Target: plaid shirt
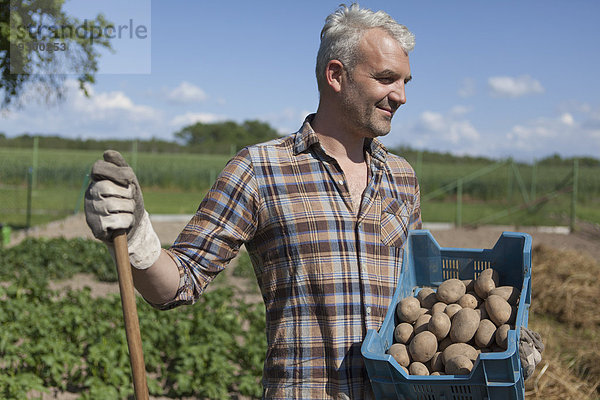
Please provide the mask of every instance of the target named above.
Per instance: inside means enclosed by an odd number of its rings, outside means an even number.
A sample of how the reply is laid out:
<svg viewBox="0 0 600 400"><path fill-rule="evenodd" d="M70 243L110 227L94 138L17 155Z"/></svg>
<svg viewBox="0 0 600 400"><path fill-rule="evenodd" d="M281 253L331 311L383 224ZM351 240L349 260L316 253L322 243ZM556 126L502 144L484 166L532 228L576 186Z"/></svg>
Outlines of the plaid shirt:
<svg viewBox="0 0 600 400"><path fill-rule="evenodd" d="M310 124L310 115L296 134L245 148L228 163L190 221L169 251L180 269L181 281L176 299L163 308L192 303L201 295L207 285L236 255L241 245L245 245L251 258L266 307L266 331L268 347L263 376L264 397L278 399L364 399L369 383L360 350L367 329L380 329L399 278L404 243L409 229L417 229L421 226L419 188L413 169L403 158L391 154L376 140L366 140L365 148L370 174L358 216L354 210L346 178L336 160L326 154Z"/></svg>

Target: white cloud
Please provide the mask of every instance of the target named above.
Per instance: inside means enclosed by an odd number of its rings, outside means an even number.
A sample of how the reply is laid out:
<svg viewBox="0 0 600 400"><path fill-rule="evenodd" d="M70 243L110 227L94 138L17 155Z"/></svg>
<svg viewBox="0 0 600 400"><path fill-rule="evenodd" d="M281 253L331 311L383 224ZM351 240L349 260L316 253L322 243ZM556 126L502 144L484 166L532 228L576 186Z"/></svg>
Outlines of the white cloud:
<svg viewBox="0 0 600 400"><path fill-rule="evenodd" d="M87 89L91 97L87 97L78 89L78 82L74 80L66 80L65 85L64 101L51 106L33 103L28 104L22 109L14 110L7 116L2 118L2 122L6 126L5 130L15 135L25 132L40 134L57 134L68 137L121 138L148 138L152 136L158 136L165 133L161 123L164 118L162 111L146 105L137 104L125 93L121 91L98 92L91 88ZM30 94L35 96L35 91Z"/></svg>
<svg viewBox="0 0 600 400"><path fill-rule="evenodd" d="M195 103L205 101L208 97L202 89L195 85L185 81L183 81L175 88L171 90L167 93L167 101L178 104L184 104Z"/></svg>
<svg viewBox="0 0 600 400"><path fill-rule="evenodd" d="M173 117L170 122L170 125L176 127L180 127L194 124L198 122L205 123L212 123L225 120L225 116L215 114L207 113L194 113L190 112Z"/></svg>
<svg viewBox="0 0 600 400"><path fill-rule="evenodd" d="M540 82L527 75L523 75L518 77L500 76L491 77L488 79L488 83L492 96L497 97L509 97L514 98L532 94L543 93L544 89Z"/></svg>
<svg viewBox="0 0 600 400"><path fill-rule="evenodd" d="M499 149L504 153L529 160L540 158L556 153L566 157L577 156L588 156L597 157L600 152L600 129L593 126L593 117L580 122L571 113L564 113L555 117L547 118L538 118L522 124L515 125L504 137L504 142L499 142Z"/></svg>

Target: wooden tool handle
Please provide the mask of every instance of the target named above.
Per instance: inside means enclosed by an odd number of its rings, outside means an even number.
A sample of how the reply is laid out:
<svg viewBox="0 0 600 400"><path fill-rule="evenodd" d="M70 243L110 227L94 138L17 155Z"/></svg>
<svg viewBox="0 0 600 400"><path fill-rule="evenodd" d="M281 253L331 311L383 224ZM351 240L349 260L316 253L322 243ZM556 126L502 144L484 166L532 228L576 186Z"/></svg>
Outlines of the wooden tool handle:
<svg viewBox="0 0 600 400"><path fill-rule="evenodd" d="M114 247L116 259L119 284L125 327L133 378L135 396L137 400L148 400L149 396L142 346L133 281L129 259L126 232L123 230L118 230L113 236Z"/></svg>

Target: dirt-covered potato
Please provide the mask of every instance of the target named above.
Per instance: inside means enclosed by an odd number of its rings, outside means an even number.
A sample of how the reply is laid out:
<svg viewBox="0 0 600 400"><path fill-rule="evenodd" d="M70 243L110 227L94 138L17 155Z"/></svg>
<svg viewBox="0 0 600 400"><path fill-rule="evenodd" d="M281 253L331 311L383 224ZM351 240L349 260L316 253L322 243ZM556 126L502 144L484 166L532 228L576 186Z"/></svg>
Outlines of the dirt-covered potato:
<svg viewBox="0 0 600 400"><path fill-rule="evenodd" d="M488 268L481 272L475 281L474 286L474 290L477 295L481 298L486 299L490 291L497 287L499 282L498 272L490 268Z"/></svg>
<svg viewBox="0 0 600 400"><path fill-rule="evenodd" d="M472 361L476 361L478 354L475 348L468 344L464 343L454 343L447 347L442 353L442 359L445 366L447 361L452 358L458 355L464 355Z"/></svg>
<svg viewBox="0 0 600 400"><path fill-rule="evenodd" d="M415 335L424 331L428 330L428 326L429 322L432 317L430 314L423 314L415 321L414 326L414 331Z"/></svg>
<svg viewBox="0 0 600 400"><path fill-rule="evenodd" d="M444 312L446 307L447 307L447 304L442 302L437 302L432 306L431 311L431 313L432 315L438 312Z"/></svg>
<svg viewBox="0 0 600 400"><path fill-rule="evenodd" d="M465 343L471 340L475 334L479 326L479 314L474 309L468 308L463 308L454 315L449 333L450 337L454 343Z"/></svg>
<svg viewBox="0 0 600 400"><path fill-rule="evenodd" d="M440 341L438 345L438 351L442 352L449 346L453 343L450 337L448 335L447 337Z"/></svg>
<svg viewBox="0 0 600 400"><path fill-rule="evenodd" d="M461 306L463 308L469 308L476 309L478 306L478 302L476 297L469 293L465 293L457 302L457 304Z"/></svg>
<svg viewBox="0 0 600 400"><path fill-rule="evenodd" d="M397 325L394 331L394 338L397 343L406 344L413 338L414 334L414 330L413 325L406 322L404 322Z"/></svg>
<svg viewBox="0 0 600 400"><path fill-rule="evenodd" d="M438 352L436 352L432 358L428 363L428 369L433 372L442 372L444 371L444 367L442 358L442 354L439 350Z"/></svg>
<svg viewBox="0 0 600 400"><path fill-rule="evenodd" d="M429 375L429 371L428 369L423 363L419 362L412 362L409 367L409 373L412 375L420 375L422 376Z"/></svg>
<svg viewBox="0 0 600 400"><path fill-rule="evenodd" d="M450 319L447 314L441 312L437 312L439 313L434 313L428 323L428 330L433 333L436 337L439 342L448 335L451 327L451 323Z"/></svg>
<svg viewBox="0 0 600 400"><path fill-rule="evenodd" d="M510 305L517 305L520 297L520 290L514 287L510 286L501 286L495 288L491 290L489 294L498 295L507 301Z"/></svg>
<svg viewBox="0 0 600 400"><path fill-rule="evenodd" d="M455 303L453 304L448 304L446 307L444 312L452 319L457 312L463 308L459 305Z"/></svg>
<svg viewBox="0 0 600 400"><path fill-rule="evenodd" d="M485 307L490 320L497 326L503 325L509 321L511 316L512 310L510 305L508 302L498 295L489 295L485 301Z"/></svg>
<svg viewBox="0 0 600 400"><path fill-rule="evenodd" d="M409 344L409 352L412 360L424 363L430 360L437 351L437 339L434 334L428 331L424 331L415 335L413 339Z"/></svg>
<svg viewBox="0 0 600 400"><path fill-rule="evenodd" d="M457 279L449 279L442 282L439 286L436 293L438 300L448 304L454 303L458 301L466 292L466 288L463 282Z"/></svg>
<svg viewBox="0 0 600 400"><path fill-rule="evenodd" d="M506 350L508 345L508 331L510 330L510 326L507 324L505 324L498 327L495 334L495 339L496 343L502 350Z"/></svg>
<svg viewBox="0 0 600 400"><path fill-rule="evenodd" d="M495 342L495 338L496 326L493 322L488 319L484 319L480 321L479 326L476 332L474 337L474 341L476 345L482 348L486 348L490 346Z"/></svg>
<svg viewBox="0 0 600 400"><path fill-rule="evenodd" d="M434 290L431 288L422 288L417 295L417 299L420 301L421 307L430 310L437 301L436 295Z"/></svg>
<svg viewBox="0 0 600 400"><path fill-rule="evenodd" d="M406 322L411 323L415 322L421 313L421 308L420 303L418 299L414 297L406 297L399 302L397 306L396 311L397 316L401 322Z"/></svg>
<svg viewBox="0 0 600 400"><path fill-rule="evenodd" d="M470 373L473 367L473 362L467 357L462 355L458 355L448 360L445 364L445 370L446 374L455 375L466 375Z"/></svg>
<svg viewBox="0 0 600 400"><path fill-rule="evenodd" d="M388 352L401 366L408 367L410 363L410 358L407 347L404 344L396 343L392 344Z"/></svg>

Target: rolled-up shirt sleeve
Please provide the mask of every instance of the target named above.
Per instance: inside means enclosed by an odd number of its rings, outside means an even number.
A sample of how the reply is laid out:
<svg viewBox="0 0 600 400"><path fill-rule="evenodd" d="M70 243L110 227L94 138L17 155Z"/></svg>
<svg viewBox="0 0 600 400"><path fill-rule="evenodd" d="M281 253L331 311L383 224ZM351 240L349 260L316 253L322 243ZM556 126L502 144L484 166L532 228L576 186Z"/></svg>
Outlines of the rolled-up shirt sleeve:
<svg viewBox="0 0 600 400"><path fill-rule="evenodd" d="M168 252L177 265L180 275L180 282L176 297L167 303L152 306L162 309L168 309L183 304L191 304L196 301L210 282L222 271L237 254L242 244L250 240L256 231L259 202L258 192L248 151L244 149L229 161L210 190L202 201L196 213L182 231Z"/></svg>

